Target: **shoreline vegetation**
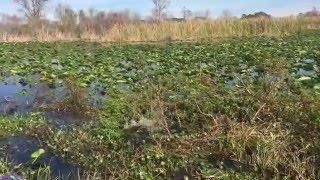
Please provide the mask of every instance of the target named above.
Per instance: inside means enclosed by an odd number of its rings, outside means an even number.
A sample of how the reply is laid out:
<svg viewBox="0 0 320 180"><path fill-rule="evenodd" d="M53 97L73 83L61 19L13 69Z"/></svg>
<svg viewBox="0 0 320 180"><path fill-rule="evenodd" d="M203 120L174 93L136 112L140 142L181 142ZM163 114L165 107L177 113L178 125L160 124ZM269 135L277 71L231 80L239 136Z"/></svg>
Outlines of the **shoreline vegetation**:
<svg viewBox="0 0 320 180"><path fill-rule="evenodd" d="M171 21L155 22L145 22L121 23L115 23L110 27L103 29L98 33L87 27L82 29L78 27L73 31L63 32L57 28L52 28L42 25L32 33L28 32L28 27L26 32L12 33L0 32L0 42L21 42L38 41L42 42L59 41L80 41L103 42L117 43L118 42L130 43L139 42L159 42L182 41L197 41L206 40L208 41L219 38L247 37L260 36L280 37L283 36L294 35L306 30L311 30L320 29L320 17L297 17L275 18L271 18L259 17L261 18L239 19L221 19L193 20L178 22Z"/></svg>

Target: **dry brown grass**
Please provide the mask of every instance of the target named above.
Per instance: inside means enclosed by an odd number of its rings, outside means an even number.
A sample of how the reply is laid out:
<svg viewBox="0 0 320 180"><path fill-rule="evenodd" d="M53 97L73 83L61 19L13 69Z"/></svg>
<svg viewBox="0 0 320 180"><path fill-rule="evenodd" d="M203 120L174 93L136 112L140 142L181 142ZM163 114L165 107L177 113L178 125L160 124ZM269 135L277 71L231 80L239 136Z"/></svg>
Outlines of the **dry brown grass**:
<svg viewBox="0 0 320 180"><path fill-rule="evenodd" d="M311 179L316 178L316 163L315 156L307 153L312 145L297 139L280 123L266 124L251 124L251 125L241 122L236 122L222 118L219 125L214 125L211 131L205 133L176 138L170 140L166 139L160 140L157 143L157 151L162 151L163 149L169 153L174 153L192 158L196 156L193 155L202 152L210 152L218 157L232 160L239 163L247 166L249 171L254 171L259 172L264 179L280 178L285 175L288 177L299 179ZM211 161L209 156L204 161Z"/></svg>
<svg viewBox="0 0 320 180"><path fill-rule="evenodd" d="M302 142L298 139L295 139L280 123L276 123L269 125L249 125L242 123L232 123L230 132L228 134L228 141L232 144L230 148L237 160L249 163L262 172L266 178L266 176L280 176L285 174L300 179L307 179L311 177L316 177L314 167L315 169L315 158L311 155L307 153L311 144Z"/></svg>
<svg viewBox="0 0 320 180"><path fill-rule="evenodd" d="M57 30L49 30L45 28L39 29L35 38L27 35L14 35L1 33L0 38L0 42L22 42L35 40L42 41L69 41L80 40L104 42L129 42L152 41L185 40L194 40L218 38L252 36L281 36L294 34L304 29L320 29L320 18L308 18L288 17L286 18L278 18L268 19L264 18L241 20L242 19L224 20L195 20L184 22L174 22L168 21L160 23L153 23L141 22L133 24L117 24L112 27L101 34L97 34L91 31L83 32L80 39L77 34L67 33L62 33Z"/></svg>
<svg viewBox="0 0 320 180"><path fill-rule="evenodd" d="M201 122L202 118L207 118L210 122L210 128L206 131L201 133L189 131L187 134L176 137L174 133L170 133L170 128L161 122L169 122L172 120L181 120L172 116L178 113L178 109L173 109L174 105L164 98L169 89L155 88L149 91L154 92L154 96L145 98L146 104L141 105L152 112L152 118L159 123L164 132L169 129L169 133L163 138L156 139L152 151L159 152L166 154L174 154L188 159L199 160L197 154L204 155L202 160L211 163L211 157L216 156L221 159L226 159L232 161L236 164L244 165L249 172L253 171L265 179L280 179L286 176L293 179L315 179L319 176L317 154L313 153L314 149L314 141L309 139L317 137L310 128L304 132L304 136L298 135L296 130L287 121L274 119L269 117L277 117L278 111L282 109L281 101L275 95L284 85L286 71L283 64L279 63L272 63L267 71L279 79L271 84L269 90L264 92L255 92L251 90L248 92L258 100L260 106L257 106L251 116L247 116L248 119L238 119L236 120L228 115L223 115L215 113L207 112L196 103L188 107L188 111L198 110L202 116L198 116L198 122ZM183 120L181 125L185 125L191 122ZM192 123L194 129L196 123ZM170 113L165 113L169 110Z"/></svg>
<svg viewBox="0 0 320 180"><path fill-rule="evenodd" d="M319 28L320 23L319 19L290 18L272 19L259 18L261 19L239 20L218 20L196 21L191 21L183 23L175 22L165 22L157 24L150 24L144 23L114 26L113 28L106 32L102 39L105 41L148 41L171 40L194 40L215 38L224 37L260 36L280 36L293 34L303 29L312 28L312 29Z"/></svg>

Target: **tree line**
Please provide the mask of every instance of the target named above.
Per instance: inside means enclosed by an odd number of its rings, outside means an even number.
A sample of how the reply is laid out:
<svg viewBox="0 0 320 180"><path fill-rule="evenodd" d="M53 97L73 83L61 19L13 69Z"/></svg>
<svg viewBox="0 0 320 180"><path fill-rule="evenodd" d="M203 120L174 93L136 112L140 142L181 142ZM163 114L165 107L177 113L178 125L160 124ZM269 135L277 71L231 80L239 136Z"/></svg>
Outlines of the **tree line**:
<svg viewBox="0 0 320 180"><path fill-rule="evenodd" d="M120 11L99 11L92 9L75 11L72 7L66 4L58 4L55 8L55 20L51 20L45 19L45 10L49 0L13 0L19 7L20 11L23 12L24 17L22 18L16 15L8 15L4 14L1 16L0 27L0 31L8 33L18 34L26 34L24 33L35 34L40 29L45 27L48 30L59 30L59 32L66 34L77 34L79 37L84 32L99 34L110 28L116 24L133 23L144 21L156 23L156 22L160 22L166 19L176 20L180 20L182 19L170 17L167 11L170 4L170 0L149 0L153 3L152 16L144 19L137 13L127 9ZM199 12L194 13L184 8L182 13L186 19L191 18L192 14L197 16L195 18L207 19L210 15L209 11Z"/></svg>
<svg viewBox="0 0 320 180"><path fill-rule="evenodd" d="M96 34L102 34L106 30L118 24L132 24L144 21L154 23L158 23L166 20L183 22L190 20L202 20L209 19L211 15L210 11L206 10L198 12L194 12L184 7L181 11L182 18L177 18L169 15L168 8L170 5L170 0L149 0L153 3L152 15L148 18L144 19L137 13L129 10L115 11L98 11L94 9L83 10L75 11L71 6L64 4L60 4L55 7L55 20L51 20L45 19L45 10L49 0L13 0L19 7L21 12L23 12L24 18L19 17L16 15L2 15L0 23L0 32L9 33L18 35L25 34L35 35L39 29L44 28L48 31L58 31L63 34L69 34L73 36L76 34L79 38L84 32ZM272 16L264 12L258 12L253 14L242 15L241 19L245 19L261 17L266 18L271 18ZM224 10L219 18L222 19L233 19L237 18L229 10ZM299 16L320 16L319 11L315 8L309 12L300 14Z"/></svg>

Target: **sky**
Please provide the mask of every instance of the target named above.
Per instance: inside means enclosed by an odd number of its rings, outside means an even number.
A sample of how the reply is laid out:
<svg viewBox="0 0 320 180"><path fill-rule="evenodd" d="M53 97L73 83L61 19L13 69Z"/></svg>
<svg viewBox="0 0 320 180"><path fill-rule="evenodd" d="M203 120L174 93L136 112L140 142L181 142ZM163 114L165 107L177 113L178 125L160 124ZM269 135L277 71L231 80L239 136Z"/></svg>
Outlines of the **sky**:
<svg viewBox="0 0 320 180"><path fill-rule="evenodd" d="M271 14L276 17L279 17L293 15L311 10L313 6L320 9L320 0L171 0L171 2L168 10L170 14L178 17L181 16L181 9L184 7L193 11L210 10L213 17L218 17L223 10L227 9L232 12L233 15L238 16L245 14L261 11ZM151 0L48 0L50 1L45 10L46 16L50 18L54 18L54 8L57 4L62 3L70 5L76 10L92 8L99 10L103 10L107 11L112 10L118 10L129 9L139 13L143 16L147 16L151 14L152 4ZM17 5L11 0L0 0L0 13L6 13L8 14L19 13Z"/></svg>

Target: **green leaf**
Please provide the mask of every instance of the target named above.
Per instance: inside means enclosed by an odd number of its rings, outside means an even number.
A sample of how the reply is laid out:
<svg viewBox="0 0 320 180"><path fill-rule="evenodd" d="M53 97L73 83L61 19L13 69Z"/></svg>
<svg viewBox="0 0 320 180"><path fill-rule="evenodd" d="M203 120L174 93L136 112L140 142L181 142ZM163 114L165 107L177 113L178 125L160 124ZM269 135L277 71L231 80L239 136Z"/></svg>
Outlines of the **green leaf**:
<svg viewBox="0 0 320 180"><path fill-rule="evenodd" d="M80 86L82 88L86 88L88 85L85 83L80 83L79 87Z"/></svg>
<svg viewBox="0 0 320 180"><path fill-rule="evenodd" d="M311 77L305 76L303 76L298 79L297 80L301 82L310 81L312 80Z"/></svg>
<svg viewBox="0 0 320 180"><path fill-rule="evenodd" d="M316 84L314 87L315 90L320 90L320 84Z"/></svg>
<svg viewBox="0 0 320 180"><path fill-rule="evenodd" d="M31 157L34 159L37 159L42 156L45 152L45 150L43 149L38 149L38 150L33 153L32 153Z"/></svg>

